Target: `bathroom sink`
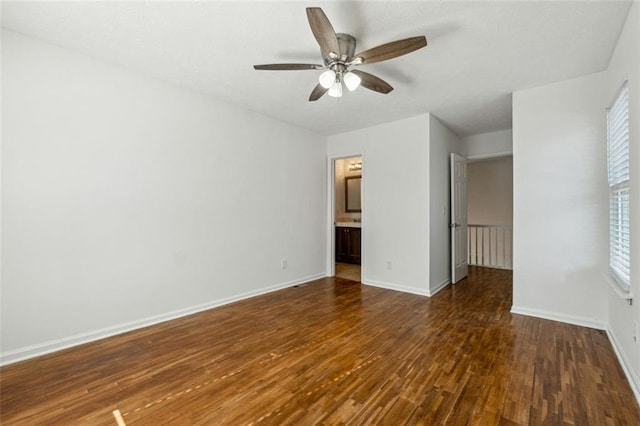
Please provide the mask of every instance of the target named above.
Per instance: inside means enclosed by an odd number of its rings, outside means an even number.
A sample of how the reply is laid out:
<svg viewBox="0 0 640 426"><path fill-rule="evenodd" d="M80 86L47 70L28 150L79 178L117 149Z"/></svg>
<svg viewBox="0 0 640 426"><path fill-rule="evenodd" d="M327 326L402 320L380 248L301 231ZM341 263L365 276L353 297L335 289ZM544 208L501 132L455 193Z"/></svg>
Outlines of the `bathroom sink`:
<svg viewBox="0 0 640 426"><path fill-rule="evenodd" d="M361 222L335 222L335 226L338 227L346 227L361 228Z"/></svg>

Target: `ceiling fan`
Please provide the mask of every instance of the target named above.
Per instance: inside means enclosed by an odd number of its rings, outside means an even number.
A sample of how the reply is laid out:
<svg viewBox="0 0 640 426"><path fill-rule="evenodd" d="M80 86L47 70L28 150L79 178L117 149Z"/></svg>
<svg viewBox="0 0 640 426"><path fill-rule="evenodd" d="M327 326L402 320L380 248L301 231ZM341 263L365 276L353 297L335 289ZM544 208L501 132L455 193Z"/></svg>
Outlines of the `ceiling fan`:
<svg viewBox="0 0 640 426"><path fill-rule="evenodd" d="M365 65L392 59L409 53L426 46L427 41L425 36L412 37L387 43L355 54L356 42L355 38L348 34L336 33L322 9L317 7L306 8L307 17L312 31L320 47L323 61L323 65L315 64L303 64L291 63L254 65L254 69L259 70L325 70L319 77L319 82L310 94L309 101L316 101L326 93L333 97L341 97L343 92L343 82L349 91L355 90L360 85L370 90L381 93L386 94L392 91L393 87L383 80L369 73L353 68L360 65Z"/></svg>

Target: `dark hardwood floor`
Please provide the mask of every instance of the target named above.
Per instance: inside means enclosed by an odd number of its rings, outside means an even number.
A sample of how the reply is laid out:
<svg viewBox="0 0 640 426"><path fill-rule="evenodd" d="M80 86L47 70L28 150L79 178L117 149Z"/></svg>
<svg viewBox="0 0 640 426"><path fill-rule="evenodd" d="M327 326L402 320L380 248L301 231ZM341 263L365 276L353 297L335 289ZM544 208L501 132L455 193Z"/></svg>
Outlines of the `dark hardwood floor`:
<svg viewBox="0 0 640 426"><path fill-rule="evenodd" d="M341 278L323 279L144 329L1 368L1 424L6 425L59 424L117 425L113 412L118 409L126 425L197 424L326 424L525 425L529 424L640 425L640 411L605 333L597 330L511 314L511 272L473 267L469 278L429 298L364 286Z"/></svg>

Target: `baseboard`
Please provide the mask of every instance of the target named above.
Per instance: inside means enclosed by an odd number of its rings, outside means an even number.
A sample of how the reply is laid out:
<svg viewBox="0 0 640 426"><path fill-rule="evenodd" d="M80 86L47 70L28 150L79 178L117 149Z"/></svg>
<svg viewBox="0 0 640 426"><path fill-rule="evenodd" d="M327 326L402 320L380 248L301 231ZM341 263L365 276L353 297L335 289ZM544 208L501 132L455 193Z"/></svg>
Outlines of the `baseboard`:
<svg viewBox="0 0 640 426"><path fill-rule="evenodd" d="M637 377L618 340L613 331L609 326L606 330L607 335L611 343L615 353L633 392L637 402L640 406L640 383Z"/></svg>
<svg viewBox="0 0 640 426"><path fill-rule="evenodd" d="M413 287L404 286L376 281L365 279L364 278L362 284L370 286L392 290L424 296L430 297L431 293L427 290Z"/></svg>
<svg viewBox="0 0 640 426"><path fill-rule="evenodd" d="M608 325L604 322L582 317L552 312L521 307L512 306L511 313L535 317L545 319L591 328L602 330L606 330Z"/></svg>
<svg viewBox="0 0 640 426"><path fill-rule="evenodd" d="M443 289L452 282L448 279L439 284L433 289L430 292L430 296L433 296Z"/></svg>
<svg viewBox="0 0 640 426"><path fill-rule="evenodd" d="M79 334L0 353L0 366L6 365L91 342L160 323L186 316L253 297L301 284L325 277L325 272L286 282L230 297L216 300L182 309L172 311L162 314Z"/></svg>

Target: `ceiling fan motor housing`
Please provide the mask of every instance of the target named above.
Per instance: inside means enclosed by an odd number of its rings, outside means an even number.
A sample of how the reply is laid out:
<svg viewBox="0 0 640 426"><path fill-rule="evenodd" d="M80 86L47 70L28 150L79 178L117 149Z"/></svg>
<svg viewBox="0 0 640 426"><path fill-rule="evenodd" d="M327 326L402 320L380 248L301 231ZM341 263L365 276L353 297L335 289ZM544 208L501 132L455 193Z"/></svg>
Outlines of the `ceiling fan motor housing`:
<svg viewBox="0 0 640 426"><path fill-rule="evenodd" d="M329 66L333 62L347 62L352 59L355 54L356 44L356 39L352 36L348 34L340 33L336 33L340 50L340 57L338 58L324 57L325 65Z"/></svg>

